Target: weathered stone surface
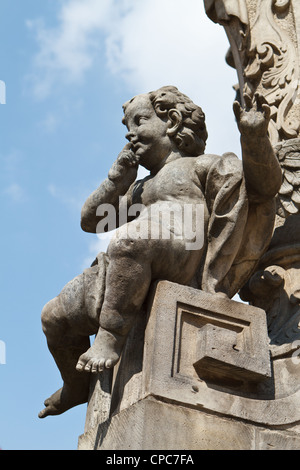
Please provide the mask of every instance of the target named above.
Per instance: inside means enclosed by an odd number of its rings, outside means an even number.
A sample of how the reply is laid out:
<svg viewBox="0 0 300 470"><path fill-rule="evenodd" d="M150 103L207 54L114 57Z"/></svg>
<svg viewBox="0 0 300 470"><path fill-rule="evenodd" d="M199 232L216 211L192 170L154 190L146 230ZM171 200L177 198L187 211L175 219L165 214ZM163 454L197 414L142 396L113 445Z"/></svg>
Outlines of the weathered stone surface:
<svg viewBox="0 0 300 470"><path fill-rule="evenodd" d="M124 351L125 356L114 376L110 419L98 426L90 426L79 439L79 449L238 449L300 449L300 435L296 426L300 418L299 405L300 393L291 395L280 388L275 396L273 387L268 387L269 380L273 385L274 377L268 378L270 361L265 313L259 309L230 300L225 300L198 290L167 282L159 282L150 296L148 316L141 316L138 327L134 330ZM238 370L228 361L225 379L219 380L219 373L202 376L193 366L199 353L197 336L201 328L214 328L217 323L222 324L225 333L219 342L219 354L231 352L233 335L230 328L234 324L250 330L242 332L236 353L241 354L247 349L252 352L252 356L265 357L260 363L262 375L255 385L254 376L250 387L247 368ZM286 367L282 366L281 371L276 371L276 381L282 373L284 378L288 380ZM127 358L131 355L134 361L129 365ZM261 380L267 380L263 391ZM145 335L143 326L147 320ZM249 314L246 322L245 317L247 310ZM223 304L223 313L219 310Z"/></svg>
<svg viewBox="0 0 300 470"><path fill-rule="evenodd" d="M85 432L92 428L94 428L100 424L105 422L110 418L111 400L112 378L112 370L107 370L96 376L95 374L92 378L90 385L90 396L89 396L85 427Z"/></svg>
<svg viewBox="0 0 300 470"><path fill-rule="evenodd" d="M164 403L152 397L148 397L114 416L109 424L104 424L79 437L78 450L202 450L300 450L300 435L292 430L264 429L251 423L235 420L169 403Z"/></svg>
<svg viewBox="0 0 300 470"><path fill-rule="evenodd" d="M300 163L300 139L292 139L279 144L275 148L283 173L283 182L277 198L277 213L275 229L271 242L267 251L261 259L256 271L241 291L242 298L265 310L267 314L268 330L270 341L270 348L273 359L274 376L276 381L276 394L281 397L283 393L292 395L300 389L299 362L296 358L300 342L300 308L299 304L300 294L300 215L299 210L300 206L298 198L300 183L299 173Z"/></svg>
<svg viewBox="0 0 300 470"><path fill-rule="evenodd" d="M256 450L300 450L300 435L297 435L291 432L279 431L272 431L265 429L256 429Z"/></svg>
<svg viewBox="0 0 300 470"><path fill-rule="evenodd" d="M227 387L232 387L233 393L244 394L251 380L265 379L271 376L266 320L264 311L233 301L169 282L160 282L154 292L154 298L147 326L145 340L143 377L144 383L143 392L195 406L203 407L209 384L221 384L224 378ZM202 331L208 330L209 345L205 344ZM212 334L215 327L220 334L217 338ZM218 364L211 368L212 359ZM237 341L232 345L233 333Z"/></svg>
<svg viewBox="0 0 300 470"><path fill-rule="evenodd" d="M227 419L221 418L181 406L162 402L152 397L148 397L113 417L108 428L103 425L86 435L79 437L79 450L99 449L104 450L181 450L206 450L210 449L221 450L236 450L253 449L255 436L253 427Z"/></svg>

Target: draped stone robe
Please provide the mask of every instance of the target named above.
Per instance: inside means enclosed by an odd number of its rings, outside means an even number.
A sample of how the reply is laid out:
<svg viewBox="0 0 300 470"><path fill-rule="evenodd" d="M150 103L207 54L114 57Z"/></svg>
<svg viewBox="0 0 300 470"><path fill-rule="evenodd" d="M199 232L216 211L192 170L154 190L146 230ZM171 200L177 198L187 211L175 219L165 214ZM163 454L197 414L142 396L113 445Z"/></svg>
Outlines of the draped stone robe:
<svg viewBox="0 0 300 470"><path fill-rule="evenodd" d="M255 268L259 260L268 247L272 236L275 217L275 198L259 200L256 194L251 194L246 185L243 170L243 163L232 153L228 153L220 157L212 156L211 163L208 167L205 185L205 199L210 216L206 241L206 253L200 264L197 279L198 287L207 292L225 292L231 299L246 282Z"/></svg>

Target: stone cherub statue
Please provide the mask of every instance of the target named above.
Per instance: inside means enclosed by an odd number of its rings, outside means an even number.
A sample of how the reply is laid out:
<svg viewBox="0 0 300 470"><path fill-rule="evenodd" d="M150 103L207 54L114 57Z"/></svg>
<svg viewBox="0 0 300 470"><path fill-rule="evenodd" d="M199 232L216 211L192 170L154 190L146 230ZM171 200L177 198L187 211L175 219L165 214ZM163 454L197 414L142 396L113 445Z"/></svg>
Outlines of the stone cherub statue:
<svg viewBox="0 0 300 470"><path fill-rule="evenodd" d="M207 133L203 111L176 88L169 86L147 94L138 95L124 105L124 123L128 130L126 137L129 141L109 171L108 177L88 198L82 209L81 226L84 231L96 233L102 218L97 208L104 204L110 204L119 210L124 203L130 208L133 204L141 204L144 209L127 223L120 225L110 242L106 254L100 253L93 265L65 286L61 293L44 307L42 314L42 324L49 348L61 373L64 386L45 401L45 408L39 414L40 418L61 413L88 400L90 373L99 373L105 368L111 368L118 362L126 338L145 300L152 281L161 279L192 286L214 294L232 297L246 282L269 243L272 233L275 214L275 197L281 185L281 171L267 135L270 110L257 95L254 103L245 96L247 109L242 109L237 101L233 106L240 132L243 162L230 152L221 156L204 154ZM173 236L150 238L149 233L149 209L165 202L176 218L179 207L188 204L193 207L200 204L204 207L203 216L204 244L188 251L184 235L176 237L176 224L163 226L159 213L151 210L151 227L159 228ZM136 181L139 164L149 170L149 177ZM91 348L89 335L97 334Z"/></svg>

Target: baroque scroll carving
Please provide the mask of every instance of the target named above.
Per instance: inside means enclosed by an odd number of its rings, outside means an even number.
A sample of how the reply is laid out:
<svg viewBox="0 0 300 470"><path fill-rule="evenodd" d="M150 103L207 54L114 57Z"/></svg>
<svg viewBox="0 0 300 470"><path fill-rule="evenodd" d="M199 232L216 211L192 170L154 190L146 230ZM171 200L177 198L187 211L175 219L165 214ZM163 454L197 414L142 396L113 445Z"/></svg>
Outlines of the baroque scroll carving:
<svg viewBox="0 0 300 470"><path fill-rule="evenodd" d="M293 0L258 0L254 17L249 17L250 6L250 0L232 0L228 2L224 0L205 0L206 12L212 20L224 26L230 43L230 50L227 56L227 62L236 68L239 80L239 91L241 95L240 101L244 105L242 94L246 93L252 97L257 92L264 96L272 111L269 133L271 142L275 144L283 140L295 138L299 136L300 121L289 112L297 99L299 87L299 65L297 39L289 33L296 30L295 23Z"/></svg>
<svg viewBox="0 0 300 470"><path fill-rule="evenodd" d="M244 92L253 96L254 92L258 91L264 96L272 111L271 123L269 129L270 139L274 144L282 140L298 137L300 123L298 119L289 119L289 112L297 97L299 74L299 69L297 48L287 33L280 24L288 14L292 12L292 0L261 0L258 6L256 17L249 36L249 48L247 53L249 60L244 72L245 80Z"/></svg>

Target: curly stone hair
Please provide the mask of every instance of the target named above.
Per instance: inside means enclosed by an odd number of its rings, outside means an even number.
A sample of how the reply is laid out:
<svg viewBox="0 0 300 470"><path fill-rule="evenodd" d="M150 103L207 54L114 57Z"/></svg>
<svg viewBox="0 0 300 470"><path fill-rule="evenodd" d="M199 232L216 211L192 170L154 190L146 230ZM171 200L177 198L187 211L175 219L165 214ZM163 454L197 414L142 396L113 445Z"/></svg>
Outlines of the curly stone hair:
<svg viewBox="0 0 300 470"><path fill-rule="evenodd" d="M171 137L174 141L178 149L188 156L196 156L201 155L204 153L206 142L208 136L205 123L205 115L200 107L194 104L192 100L181 92L174 86L165 86L157 90L148 93L151 102L157 115L162 119L167 118L171 113L173 109L180 113L181 117L181 124L175 134ZM125 111L127 104L133 101L134 98L123 106L124 111Z"/></svg>

